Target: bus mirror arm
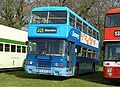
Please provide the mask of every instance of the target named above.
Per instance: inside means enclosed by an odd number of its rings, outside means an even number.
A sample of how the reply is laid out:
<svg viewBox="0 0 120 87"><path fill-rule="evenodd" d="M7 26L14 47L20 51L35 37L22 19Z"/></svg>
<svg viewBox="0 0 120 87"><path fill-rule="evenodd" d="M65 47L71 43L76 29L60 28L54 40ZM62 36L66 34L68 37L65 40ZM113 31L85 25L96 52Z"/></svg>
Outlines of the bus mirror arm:
<svg viewBox="0 0 120 87"><path fill-rule="evenodd" d="M28 41L26 41L26 45L28 45Z"/></svg>

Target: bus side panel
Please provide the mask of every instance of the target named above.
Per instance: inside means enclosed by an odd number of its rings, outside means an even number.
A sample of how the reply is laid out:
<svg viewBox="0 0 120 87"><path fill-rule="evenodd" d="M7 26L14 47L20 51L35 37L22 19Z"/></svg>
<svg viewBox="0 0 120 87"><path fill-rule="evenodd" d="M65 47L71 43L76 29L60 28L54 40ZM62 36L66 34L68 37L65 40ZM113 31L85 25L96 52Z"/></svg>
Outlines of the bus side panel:
<svg viewBox="0 0 120 87"><path fill-rule="evenodd" d="M115 34L115 31L119 31L120 29L120 27L115 27L117 28L113 27L115 28L105 28L104 31L104 40L120 40L120 37L119 36L115 36L116 32Z"/></svg>
<svg viewBox="0 0 120 87"><path fill-rule="evenodd" d="M22 67L24 59L26 58L26 53L14 53L4 52L0 52L0 69L5 68L17 68Z"/></svg>
<svg viewBox="0 0 120 87"><path fill-rule="evenodd" d="M108 61L105 61L103 65L104 71L104 77L107 78L120 78L120 65L119 67L120 62L110 61L112 62Z"/></svg>
<svg viewBox="0 0 120 87"><path fill-rule="evenodd" d="M91 58L79 57L77 57L77 61L79 64L79 74L81 74L89 72L93 72L93 64L96 71L97 70L99 66L99 61L94 58L95 59Z"/></svg>

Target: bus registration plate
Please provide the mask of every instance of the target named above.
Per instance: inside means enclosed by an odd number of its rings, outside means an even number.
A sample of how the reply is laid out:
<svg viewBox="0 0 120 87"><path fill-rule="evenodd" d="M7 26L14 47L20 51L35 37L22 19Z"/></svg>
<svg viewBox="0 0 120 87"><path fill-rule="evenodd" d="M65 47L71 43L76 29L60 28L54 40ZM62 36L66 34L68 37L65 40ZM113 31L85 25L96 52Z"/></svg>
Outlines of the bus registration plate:
<svg viewBox="0 0 120 87"><path fill-rule="evenodd" d="M47 70L39 70L40 73L49 73L49 71Z"/></svg>

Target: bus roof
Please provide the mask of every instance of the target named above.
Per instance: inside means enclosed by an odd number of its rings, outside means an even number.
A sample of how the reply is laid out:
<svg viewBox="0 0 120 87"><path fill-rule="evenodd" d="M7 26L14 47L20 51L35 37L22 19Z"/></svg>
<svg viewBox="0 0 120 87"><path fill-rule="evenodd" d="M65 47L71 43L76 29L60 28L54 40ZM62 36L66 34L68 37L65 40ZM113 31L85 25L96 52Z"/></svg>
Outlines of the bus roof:
<svg viewBox="0 0 120 87"><path fill-rule="evenodd" d="M105 13L107 14L111 14L120 13L120 8L115 8L110 10L109 10Z"/></svg>
<svg viewBox="0 0 120 87"><path fill-rule="evenodd" d="M62 10L66 10L70 9L66 7L54 6L50 6L46 7L37 7L32 9L32 11L49 11L47 10L51 11Z"/></svg>
<svg viewBox="0 0 120 87"><path fill-rule="evenodd" d="M24 42L28 40L27 39L28 32L17 29L3 25L0 24L0 40L2 38L3 39L7 39L11 40L20 41Z"/></svg>
<svg viewBox="0 0 120 87"><path fill-rule="evenodd" d="M58 10L62 11L61 10L65 11L65 10L72 13L74 15L82 21L87 25L99 33L99 31L94 27L86 21L73 11L67 7L54 6L51 6L47 7L37 7L32 9L32 11L49 11L47 10L52 11L60 11Z"/></svg>

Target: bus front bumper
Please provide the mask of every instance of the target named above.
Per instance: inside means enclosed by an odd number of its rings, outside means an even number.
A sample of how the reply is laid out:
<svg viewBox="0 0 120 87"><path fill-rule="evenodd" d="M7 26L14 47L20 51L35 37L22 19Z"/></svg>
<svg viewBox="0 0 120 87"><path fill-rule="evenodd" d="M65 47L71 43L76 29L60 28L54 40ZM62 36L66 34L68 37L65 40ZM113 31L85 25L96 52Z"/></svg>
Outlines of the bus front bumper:
<svg viewBox="0 0 120 87"><path fill-rule="evenodd" d="M67 68L62 68L52 67L48 69L49 68L42 68L44 67L40 68L42 67L30 66L26 66L26 72L30 74L37 74L50 75L61 76L70 77L68 76L72 76L74 75L67 72Z"/></svg>

